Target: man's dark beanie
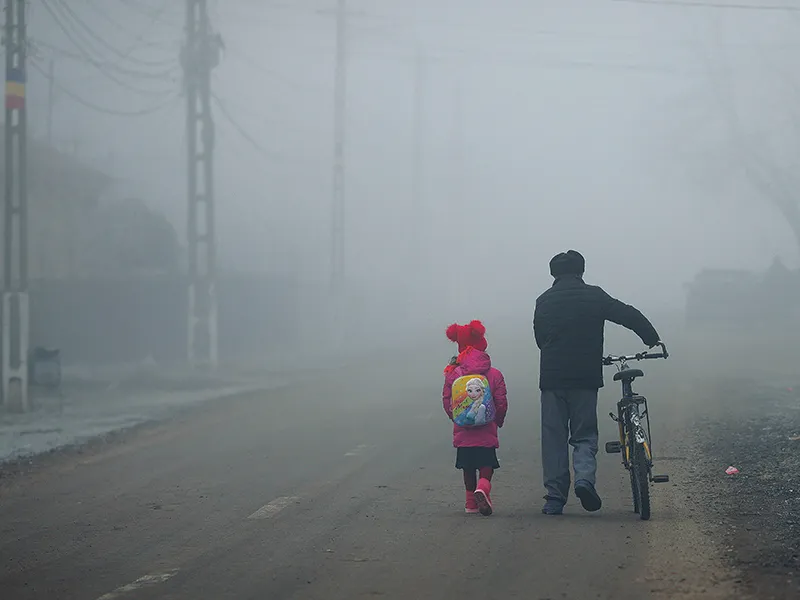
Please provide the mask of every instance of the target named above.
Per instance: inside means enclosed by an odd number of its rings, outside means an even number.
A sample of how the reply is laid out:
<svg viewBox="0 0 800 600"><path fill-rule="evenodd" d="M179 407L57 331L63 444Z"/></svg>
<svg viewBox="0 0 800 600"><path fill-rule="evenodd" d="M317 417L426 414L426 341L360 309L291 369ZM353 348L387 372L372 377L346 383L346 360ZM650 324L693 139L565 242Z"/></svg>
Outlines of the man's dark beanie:
<svg viewBox="0 0 800 600"><path fill-rule="evenodd" d="M553 257L550 262L550 271L553 278L568 275L583 275L585 268L585 259L580 253L574 250L570 250L564 253L561 253Z"/></svg>

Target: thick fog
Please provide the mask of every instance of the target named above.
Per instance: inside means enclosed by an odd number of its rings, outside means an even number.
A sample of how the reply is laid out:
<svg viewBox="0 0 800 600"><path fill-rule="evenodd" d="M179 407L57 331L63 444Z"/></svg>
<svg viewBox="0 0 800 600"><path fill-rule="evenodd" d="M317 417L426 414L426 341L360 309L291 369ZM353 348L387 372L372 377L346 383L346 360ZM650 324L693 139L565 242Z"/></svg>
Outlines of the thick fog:
<svg viewBox="0 0 800 600"><path fill-rule="evenodd" d="M438 324L471 318L515 318L525 327L536 296L550 283L547 264L553 254L573 247L587 256L587 280L648 311L683 309L686 283L703 267L763 270L778 256L792 269L798 266L797 240L760 176L785 178L798 150L797 108L800 80L796 73L800 12L751 9L762 0L732 1L709 7L669 1L557 0L482 2L474 0L349 0L346 42L346 275L348 288L366 295L367 313L391 320L406 298L416 298L411 319ZM308 285L323 285L330 277L336 6L333 0L210 0L211 20L226 49L212 77L217 146L215 161L219 258L222 268L287 275ZM48 138L48 61L54 58L52 144L116 178L107 199L137 197L167 216L184 239L186 216L186 135L179 53L184 35L184 2L131 1L32 2L29 34L35 47L28 94L31 135ZM420 148L420 196L414 196L415 148ZM93 47L93 65L83 54ZM423 107L418 126L414 107Z"/></svg>

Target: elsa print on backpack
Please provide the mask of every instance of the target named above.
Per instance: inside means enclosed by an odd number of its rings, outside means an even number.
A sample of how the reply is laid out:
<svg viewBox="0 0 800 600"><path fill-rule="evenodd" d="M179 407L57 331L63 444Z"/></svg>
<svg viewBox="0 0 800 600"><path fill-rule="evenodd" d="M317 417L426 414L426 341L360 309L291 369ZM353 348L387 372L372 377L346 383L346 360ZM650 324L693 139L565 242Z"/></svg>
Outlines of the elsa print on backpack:
<svg viewBox="0 0 800 600"><path fill-rule="evenodd" d="M473 427L486 425L494 420L496 412L488 379L484 376L479 374L468 374L458 377L452 385L452 406L453 422L457 425L463 427Z"/></svg>

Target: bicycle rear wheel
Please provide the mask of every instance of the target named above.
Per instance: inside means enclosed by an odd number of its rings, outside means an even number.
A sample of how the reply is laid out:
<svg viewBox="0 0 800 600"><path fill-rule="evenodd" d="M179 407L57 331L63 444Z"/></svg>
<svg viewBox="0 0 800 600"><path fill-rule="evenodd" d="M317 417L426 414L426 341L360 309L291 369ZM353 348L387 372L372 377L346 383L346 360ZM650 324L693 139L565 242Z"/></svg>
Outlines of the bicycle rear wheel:
<svg viewBox="0 0 800 600"><path fill-rule="evenodd" d="M643 444L635 442L633 452L633 458L631 462L631 477L634 495L634 506L639 508L638 513L642 520L649 520L651 515L650 500L650 488L648 462L645 450Z"/></svg>
<svg viewBox="0 0 800 600"><path fill-rule="evenodd" d="M633 510L635 514L640 514L640 507L638 487L637 478L634 472L634 467L632 462L628 470L630 478L631 488L633 503Z"/></svg>

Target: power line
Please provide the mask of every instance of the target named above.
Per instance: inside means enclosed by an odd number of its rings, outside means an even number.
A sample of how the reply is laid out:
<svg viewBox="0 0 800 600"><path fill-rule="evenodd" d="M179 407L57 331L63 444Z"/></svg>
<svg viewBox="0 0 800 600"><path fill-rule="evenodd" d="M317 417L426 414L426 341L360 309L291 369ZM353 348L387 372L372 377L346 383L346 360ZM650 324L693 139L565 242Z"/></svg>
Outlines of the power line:
<svg viewBox="0 0 800 600"><path fill-rule="evenodd" d="M87 24L64 0L42 0L43 4L52 8L51 2L60 7L71 19L78 27L84 31L86 36L90 39L94 39L96 43L115 54L122 59L147 67L152 66L163 66L166 61L147 61L130 56L131 50L125 53L96 33L94 29ZM65 21L70 19L64 19Z"/></svg>
<svg viewBox="0 0 800 600"><path fill-rule="evenodd" d="M410 16L359 12L358 18L364 20L376 20L411 26L418 26L422 25L436 27L458 32L479 32L482 36L491 35L536 37L577 38L582 41L588 40L611 41L639 40L650 43L656 41L671 45L684 45L698 40L684 39L675 37L635 35L629 34L605 34L594 31L574 31L529 27L521 24L497 26L489 21L478 25L457 20L418 18ZM770 6L748 5L719 2L703 2L698 0L611 0L610 1L657 5L722 8L800 12L800 7L774 5ZM236 25L271 26L279 26L286 30L289 24L262 20L254 16L248 16L246 21L237 19ZM313 16L313 9L291 6L287 7ZM759 45L796 47L798 43L768 43ZM725 45L737 47L752 47L753 44L733 42ZM269 5L265 3L258 8L270 9L283 7Z"/></svg>
<svg viewBox="0 0 800 600"><path fill-rule="evenodd" d="M228 110L223 100L216 94L212 92L212 98L216 104L221 113L233 128L260 153L274 160L285 160L279 154L265 148L254 139L246 130L243 126L241 126Z"/></svg>
<svg viewBox="0 0 800 600"><path fill-rule="evenodd" d="M73 52L51 43L36 39L31 41L32 47L36 48L40 47L45 48L54 53L56 58L65 58L74 60L92 66L101 70L105 76L105 71L110 70L115 71L122 75L133 77L142 80L152 80L173 81L177 79L179 75L179 66L177 61L174 66L159 72L148 73L130 69L111 63L100 62L92 58L85 53Z"/></svg>
<svg viewBox="0 0 800 600"><path fill-rule="evenodd" d="M70 19L60 14L56 7L50 3L56 0L41 0L45 9L68 40L80 53L83 58L88 62L95 65L101 65L105 68L113 68L127 74L129 73L135 76L146 76L151 74L145 71L135 70L97 59L92 56L94 49L90 40L88 44L82 43L80 38L84 35L67 25ZM175 59L168 61L159 61L158 66L170 65L177 64ZM100 55L106 55L107 52L100 51ZM120 51L115 49L115 53L120 54ZM84 43L87 39L83 37Z"/></svg>
<svg viewBox="0 0 800 600"><path fill-rule="evenodd" d="M169 0L164 0L160 8L154 10L153 16L146 16L150 21L147 27L138 33L132 31L107 14L106 11L99 7L96 3L97 0L85 0L90 7L105 21L112 25L118 30L131 36L138 42L142 42L140 47L164 47L163 43L144 40L144 36L152 30L155 24L159 22L159 18L166 10L169 4ZM128 57L138 47L132 45L124 54Z"/></svg>
<svg viewBox="0 0 800 600"><path fill-rule="evenodd" d="M160 23L171 27L182 28L183 24L166 20L164 17L166 11L162 12L158 9L148 6L144 6L135 0L119 0L117 1L131 11L139 15L154 19L154 23Z"/></svg>
<svg viewBox="0 0 800 600"><path fill-rule="evenodd" d="M525 66L542 69L566 70L570 69L581 70L632 72L648 74L688 75L699 72L667 64L658 64L643 62L603 62L592 60L571 59L554 57L539 57L526 52L509 51L492 54L484 52L479 49L466 49L452 48L430 53L428 56L431 62L446 63L457 63L486 64L509 66ZM362 58L388 59L413 63L416 57L412 51L390 49L386 51L351 52L352 56ZM310 47L305 48L315 55L322 54L328 56L334 51L326 47Z"/></svg>
<svg viewBox="0 0 800 600"><path fill-rule="evenodd" d="M768 5L740 4L720 2L705 2L698 0L610 0L613 2L662 6L689 7L700 8L726 9L755 11L794 12L800 12L800 7L796 6L780 5Z"/></svg>
<svg viewBox="0 0 800 600"><path fill-rule="evenodd" d="M237 46L231 46L228 41L225 50L226 53L232 53L235 58L238 57L240 61L246 64L251 68L271 77L279 81L289 87L298 90L308 90L312 89L318 91L320 86L316 86L312 84L305 84L297 81L281 73L264 67L262 64L243 52Z"/></svg>
<svg viewBox="0 0 800 600"><path fill-rule="evenodd" d="M117 77L102 63L93 58L89 52L77 41L75 37L65 25L56 13L53 7L49 4L49 0L42 0L42 5L55 21L58 26L70 42L78 51L85 61L94 67L107 78L121 87L138 94L152 96L166 96L171 92L157 92L150 90L142 90L132 85Z"/></svg>
<svg viewBox="0 0 800 600"><path fill-rule="evenodd" d="M273 114L279 103L267 102L266 105L262 102L256 109L237 99L227 98L224 101L229 113L237 115L239 119L246 118L248 122L256 121L259 126L277 128L283 132L290 132L297 135L322 135L323 130L310 124L308 118L302 119L302 124L283 114ZM221 88L225 87L216 77L212 77L214 85ZM270 109L265 114L265 105ZM297 108L296 103L289 108ZM284 99L290 98L284 95Z"/></svg>
<svg viewBox="0 0 800 600"><path fill-rule="evenodd" d="M178 95L173 95L169 100L162 103L141 109L132 111L123 111L101 106L94 103L83 98L63 85L51 76L36 62L31 62L32 67L49 81L63 93L77 103L87 108L103 114L121 117L136 117L149 115L164 109L174 102Z"/></svg>

